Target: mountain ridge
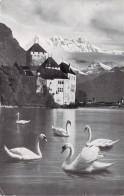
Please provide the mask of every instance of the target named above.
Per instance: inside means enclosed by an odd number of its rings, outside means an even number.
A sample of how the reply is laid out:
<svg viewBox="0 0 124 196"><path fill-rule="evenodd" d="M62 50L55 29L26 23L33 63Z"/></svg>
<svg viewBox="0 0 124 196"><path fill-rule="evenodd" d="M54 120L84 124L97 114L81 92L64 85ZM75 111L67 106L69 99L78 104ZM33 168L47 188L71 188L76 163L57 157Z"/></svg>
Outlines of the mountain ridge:
<svg viewBox="0 0 124 196"><path fill-rule="evenodd" d="M82 37L70 39L68 38L63 38L60 36L54 36L50 38L46 38L40 37L39 40L39 44L46 48L51 47L55 49L56 48L60 48L66 51L71 52L82 52L86 53L91 52L98 53L115 54L117 55L120 54L124 55L124 51L110 50L103 49L96 46L90 43L86 38ZM34 42L35 38L25 46L26 51Z"/></svg>

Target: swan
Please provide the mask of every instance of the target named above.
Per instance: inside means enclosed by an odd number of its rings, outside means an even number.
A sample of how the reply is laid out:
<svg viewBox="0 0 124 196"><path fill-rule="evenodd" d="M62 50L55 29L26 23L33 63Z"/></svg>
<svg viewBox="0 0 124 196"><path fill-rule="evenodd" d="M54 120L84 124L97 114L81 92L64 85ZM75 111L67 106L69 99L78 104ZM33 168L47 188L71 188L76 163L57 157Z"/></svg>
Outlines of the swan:
<svg viewBox="0 0 124 196"><path fill-rule="evenodd" d="M83 152L85 154L82 154L82 153L78 155L75 159L75 160L70 163L71 157L72 157L74 153L74 149L72 145L70 143L66 143L62 148L62 152L61 153L65 151L67 149L69 149L69 154L65 161L63 162L62 167L63 170L69 172L84 173L88 173L100 171L106 170L106 169L114 164L115 163L103 163L96 160L99 159L99 155L97 153L96 159L92 158L93 150L94 152L95 148L93 147L85 147ZM88 155L86 153L87 151ZM97 147L96 149L97 150Z"/></svg>
<svg viewBox="0 0 124 196"><path fill-rule="evenodd" d="M21 160L29 160L38 159L42 158L42 154L40 150L40 145L39 147L40 139L44 140L42 139L45 139L47 142L46 136L43 134L41 134L37 137L36 142L36 150L37 154L36 154L30 150L24 147L19 147L11 149L8 149L4 144L4 149L8 156L14 159Z"/></svg>
<svg viewBox="0 0 124 196"><path fill-rule="evenodd" d="M62 128L58 127L56 127L52 126L52 130L55 135L60 136L69 137L70 135L68 128L69 123L71 126L71 122L68 120L67 119L66 126L66 130Z"/></svg>
<svg viewBox="0 0 124 196"><path fill-rule="evenodd" d="M88 125L86 125L84 131L86 131L87 130L89 134L88 140L86 144L86 146L95 146L100 148L101 150L105 148L111 148L114 144L118 142L120 140L115 140L115 141L108 139L96 139L92 141L91 140L92 136L92 132L90 126Z"/></svg>
<svg viewBox="0 0 124 196"><path fill-rule="evenodd" d="M21 114L17 113L17 118L16 123L19 124L26 124L30 122L30 120L19 120L20 115Z"/></svg>

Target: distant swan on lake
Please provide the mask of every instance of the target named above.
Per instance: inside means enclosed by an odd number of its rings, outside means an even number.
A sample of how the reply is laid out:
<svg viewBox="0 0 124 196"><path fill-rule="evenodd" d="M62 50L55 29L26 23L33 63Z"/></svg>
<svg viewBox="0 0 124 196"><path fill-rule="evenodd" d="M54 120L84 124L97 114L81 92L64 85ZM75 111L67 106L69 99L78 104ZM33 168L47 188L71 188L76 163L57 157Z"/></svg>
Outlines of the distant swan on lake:
<svg viewBox="0 0 124 196"><path fill-rule="evenodd" d="M59 136L69 137L70 135L68 128L68 125L71 125L71 122L68 120L67 119L66 125L66 129L60 128L61 127L56 127L52 126L52 130L54 134L54 135Z"/></svg>
<svg viewBox="0 0 124 196"><path fill-rule="evenodd" d="M43 139L47 141L46 136L43 134L41 134L37 137L36 142L36 153L38 154L36 154L30 150L24 147L20 147L11 149L8 149L4 144L4 149L8 156L11 158L19 160L29 160L38 159L42 158L42 155L39 144L40 143L40 139L43 140Z"/></svg>
<svg viewBox="0 0 124 196"><path fill-rule="evenodd" d="M106 170L106 169L114 164L115 163L104 163L95 161L101 157L97 154L96 158L94 160L94 156L93 154L95 150L96 152L97 150L98 149L95 147L84 147L84 151L83 153L78 155L75 159L75 160L70 163L72 157L74 153L74 149L72 145L70 143L66 143L62 148L62 152L63 152L67 149L69 149L69 154L65 161L63 162L62 166L63 170L69 172L84 173L88 173L100 171ZM92 160L92 155L93 155L93 159ZM94 149L96 148L96 150ZM87 154L88 152L88 156Z"/></svg>
<svg viewBox="0 0 124 196"><path fill-rule="evenodd" d="M92 133L91 129L89 125L86 125L84 131L88 131L88 140L86 144L86 146L95 146L100 148L101 149L107 148L111 148L114 144L118 142L120 140L115 140L115 141L108 139L96 139L92 141L91 142L92 137Z"/></svg>
<svg viewBox="0 0 124 196"><path fill-rule="evenodd" d="M26 124L30 122L30 120L21 120L19 119L20 115L18 111L17 116L17 118L16 123L19 124Z"/></svg>

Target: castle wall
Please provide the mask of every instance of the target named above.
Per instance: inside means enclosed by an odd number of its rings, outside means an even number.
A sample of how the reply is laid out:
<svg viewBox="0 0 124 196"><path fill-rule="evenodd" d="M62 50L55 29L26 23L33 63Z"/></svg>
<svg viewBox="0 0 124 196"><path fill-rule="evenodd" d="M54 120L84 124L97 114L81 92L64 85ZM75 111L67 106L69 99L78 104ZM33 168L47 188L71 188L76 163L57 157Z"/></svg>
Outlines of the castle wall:
<svg viewBox="0 0 124 196"><path fill-rule="evenodd" d="M26 65L29 66L41 66L41 65L46 59L46 54L41 52L37 52L27 51L26 58Z"/></svg>
<svg viewBox="0 0 124 196"><path fill-rule="evenodd" d="M31 64L29 65L34 66L40 66L46 59L46 55L44 53L40 52L31 52Z"/></svg>

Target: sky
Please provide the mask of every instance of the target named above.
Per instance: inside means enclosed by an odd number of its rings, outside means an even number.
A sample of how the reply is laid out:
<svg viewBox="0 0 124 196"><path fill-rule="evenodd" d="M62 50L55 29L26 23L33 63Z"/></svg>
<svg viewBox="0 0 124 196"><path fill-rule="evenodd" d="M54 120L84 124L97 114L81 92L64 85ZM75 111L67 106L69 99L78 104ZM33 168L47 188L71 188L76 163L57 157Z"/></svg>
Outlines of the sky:
<svg viewBox="0 0 124 196"><path fill-rule="evenodd" d="M41 37L49 38L56 35L60 36L64 38L72 38L85 37L90 43L102 48L109 50L124 50L124 0L0 0L0 21L10 27L13 33L13 35L18 41L22 47L26 47L24 46L37 35Z"/></svg>

